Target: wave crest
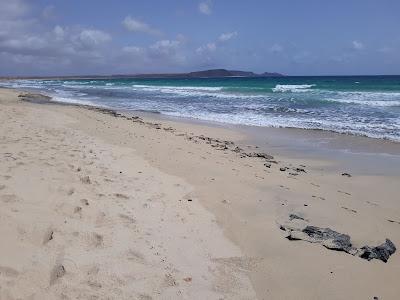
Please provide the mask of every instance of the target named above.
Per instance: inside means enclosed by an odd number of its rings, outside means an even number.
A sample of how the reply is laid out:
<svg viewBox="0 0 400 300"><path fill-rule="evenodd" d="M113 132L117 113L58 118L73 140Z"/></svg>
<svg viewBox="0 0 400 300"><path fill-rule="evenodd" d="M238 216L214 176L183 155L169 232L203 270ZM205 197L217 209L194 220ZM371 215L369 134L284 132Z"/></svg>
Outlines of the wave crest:
<svg viewBox="0 0 400 300"><path fill-rule="evenodd" d="M314 84L310 84L292 85L284 85L278 84L271 90L274 92L305 92L310 91L312 87L317 86Z"/></svg>

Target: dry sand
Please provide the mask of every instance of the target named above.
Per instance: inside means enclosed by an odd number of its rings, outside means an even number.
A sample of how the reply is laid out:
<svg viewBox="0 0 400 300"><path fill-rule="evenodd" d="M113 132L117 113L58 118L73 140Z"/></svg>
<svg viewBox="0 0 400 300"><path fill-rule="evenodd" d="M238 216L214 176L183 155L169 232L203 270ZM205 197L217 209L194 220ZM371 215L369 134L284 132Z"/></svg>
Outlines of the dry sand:
<svg viewBox="0 0 400 300"><path fill-rule="evenodd" d="M375 299L400 299L400 251L392 255L387 263L377 260L370 261L342 252L329 250L320 244L303 241L289 241L279 226L302 226L306 224L329 228L350 235L354 247L382 244L387 237L400 248L400 230L399 175L357 175L349 177L327 170L335 161L277 156L269 169L264 166L265 159L243 156L259 149L242 145L240 154L232 151L245 137L239 132L227 129L164 120L158 126L154 121L117 117L109 113L77 106L29 103L18 98L19 92L3 89L0 93L0 299ZM226 141L235 141L234 145L208 140L200 135ZM306 219L289 221L289 215L294 213ZM292 168L304 168L306 172L295 172ZM283 167L290 167L288 171L279 171Z"/></svg>

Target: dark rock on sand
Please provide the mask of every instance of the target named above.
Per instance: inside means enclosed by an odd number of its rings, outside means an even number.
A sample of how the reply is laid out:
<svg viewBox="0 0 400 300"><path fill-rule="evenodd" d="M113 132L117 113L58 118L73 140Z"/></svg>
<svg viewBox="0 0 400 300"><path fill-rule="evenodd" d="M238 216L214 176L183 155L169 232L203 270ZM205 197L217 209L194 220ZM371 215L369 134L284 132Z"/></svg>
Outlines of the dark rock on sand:
<svg viewBox="0 0 400 300"><path fill-rule="evenodd" d="M344 251L349 253L352 249L352 245L350 241L350 236L346 234L339 233L329 228L321 228L314 226L308 226L302 231L310 238L312 242L317 243L322 243L326 248L335 250L340 251Z"/></svg>
<svg viewBox="0 0 400 300"><path fill-rule="evenodd" d="M314 226L307 226L303 229L295 229L289 226L284 225L280 225L280 229L288 232L287 239L292 240L302 240L313 243L319 243L328 249L345 252L350 254L368 260L377 259L386 263L391 255L396 251L395 245L388 239L382 244L376 247L366 246L359 248L354 248L349 235L337 232L329 228L322 228ZM290 221L295 219L299 219L299 216L290 213L289 217Z"/></svg>
<svg viewBox="0 0 400 300"><path fill-rule="evenodd" d="M244 150L240 148L241 147L236 146L232 151L238 153L240 153Z"/></svg>
<svg viewBox="0 0 400 300"><path fill-rule="evenodd" d="M347 177L352 177L352 175L348 173L343 173L340 175Z"/></svg>
<svg viewBox="0 0 400 300"><path fill-rule="evenodd" d="M255 152L251 153L246 153L247 156L250 157L262 158L268 160L273 160L274 158L274 157L270 155L265 153L260 153Z"/></svg>
<svg viewBox="0 0 400 300"><path fill-rule="evenodd" d="M396 249L395 245L388 239L386 239L385 243L375 247L366 246L362 247L359 251L359 255L360 257L368 260L369 261L373 259L378 259L386 263L391 255L395 253Z"/></svg>

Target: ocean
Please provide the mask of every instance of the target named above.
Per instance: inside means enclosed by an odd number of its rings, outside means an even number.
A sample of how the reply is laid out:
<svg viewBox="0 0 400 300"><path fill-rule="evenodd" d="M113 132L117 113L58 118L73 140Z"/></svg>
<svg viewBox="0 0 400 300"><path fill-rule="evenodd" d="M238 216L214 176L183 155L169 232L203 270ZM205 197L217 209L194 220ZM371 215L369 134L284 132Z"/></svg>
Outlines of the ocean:
<svg viewBox="0 0 400 300"><path fill-rule="evenodd" d="M161 79L108 79L88 80L84 79L74 80L22 80L0 81L1 86L39 91L53 97L54 101L100 106L120 110L156 112L162 114L225 123L258 126L315 129L400 141L400 76L323 76L321 77L294 77L248 78L239 77L223 78Z"/></svg>

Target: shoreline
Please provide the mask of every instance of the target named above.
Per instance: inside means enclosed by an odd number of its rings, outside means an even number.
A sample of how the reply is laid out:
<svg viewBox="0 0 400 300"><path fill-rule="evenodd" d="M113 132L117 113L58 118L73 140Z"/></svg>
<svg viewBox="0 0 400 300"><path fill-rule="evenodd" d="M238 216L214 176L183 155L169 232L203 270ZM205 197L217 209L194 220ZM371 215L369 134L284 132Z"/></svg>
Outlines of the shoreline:
<svg viewBox="0 0 400 300"><path fill-rule="evenodd" d="M171 119L181 120L191 122L204 122L209 125L220 124L227 127L248 128L255 128L284 129L290 132L303 131L309 132L313 135L319 136L328 135L334 135L354 137L359 137L360 140L365 139L382 140L391 143L400 144L400 139L394 136L389 136L381 135L377 132L373 133L368 133L354 129L326 128L320 129L325 126L312 127L308 127L303 124L298 125L293 125L293 127L289 127L287 123L281 127L272 125L271 126L267 125L248 124L234 123L209 119L209 120L197 118L193 118L190 116L176 116L162 113L158 111L132 110L125 110L122 108L117 108L107 107L108 109L136 114L139 113L159 114L163 117ZM83 99L79 100L76 100L72 97L63 99L61 95L60 100L56 100L59 96L53 93L54 94L46 94L46 95L55 99L54 102L66 103L99 107L106 107L92 101L89 97L88 101ZM44 92L37 88L28 88L12 87L19 90L23 89L29 92L37 93Z"/></svg>
<svg viewBox="0 0 400 300"><path fill-rule="evenodd" d="M136 115L146 117L152 120L175 121L182 123L199 124L214 127L220 127L242 132L255 136L254 131L259 131L266 130L270 133L274 131L288 133L292 136L298 133L300 140L302 136L310 136L315 139L330 137L333 139L348 139L348 145L355 141L357 145L357 140L366 145L377 144L383 144L380 151L386 154L400 154L400 141L383 138L372 137L365 135L359 135L350 133L338 132L331 130L308 128L286 127L277 127L261 126L238 124L234 124L208 120L179 116L174 116L165 114L158 112L139 110L130 110L118 109L96 105L97 104L90 105L78 102L76 103L51 100L53 97L36 90L1 87L3 89L7 89L29 93L40 95L42 95L51 103L63 105L67 105L87 107L92 107L129 115ZM377 150L372 150L369 152L377 153ZM346 150L353 151L353 149L339 149L342 150Z"/></svg>
<svg viewBox="0 0 400 300"><path fill-rule="evenodd" d="M330 131L312 129L292 128L279 128L245 125L230 124L190 118L165 115L157 112L121 110L105 107L75 103L52 101L51 96L37 94L38 98L28 100L41 104L48 103L58 105L74 106L107 113L117 117L140 117L151 123L166 122L170 121L174 125L178 124L187 125L198 125L213 128L227 129L241 135L235 141L239 146L244 148L249 147L288 159L296 158L301 159L318 159L328 161L333 165L338 165L330 171L337 172L345 170L366 175L389 174L400 176L400 143L395 141ZM370 170L360 168L360 164L366 164ZM386 164L382 164L382 159L389 160ZM45 100L40 99L43 95Z"/></svg>
<svg viewBox="0 0 400 300"><path fill-rule="evenodd" d="M194 216L203 217L202 206L215 218L215 225L224 233L211 240L205 235L209 246L215 247L226 238L241 250L228 246L233 252L220 259L217 252L209 252L218 263L215 267L224 270L216 281L212 275L209 284L222 295L235 299L255 299L250 287L254 287L258 299L330 299L365 298L394 299L400 292L397 285L399 254L394 253L386 264L376 259L369 261L342 252L332 251L316 243L288 240L280 227L288 226L292 229L307 225L330 228L340 233L349 234L354 247L377 246L389 238L396 246L400 245L400 208L397 202L399 174L367 174L350 172L349 176L340 174L348 171L329 168L337 158L328 160L322 156L316 158L312 152L308 157L287 155L281 146L262 145L258 147L244 139L245 133L233 129L165 120L155 122L146 118L132 119L101 110L74 105L42 105L26 102L16 102L3 107L18 113L12 116L16 122L24 122L18 116L22 114L46 117L31 125L33 131L38 125L52 128L53 124L46 122L46 118L66 120L60 125L65 132L64 136L76 147L75 135L83 135L96 140L94 145L101 144L102 152L93 149L97 156L93 166L107 162L106 155L118 145L123 151L134 150L122 160L126 163L132 160L147 162L162 181L172 176L187 183L191 202L200 205ZM200 291L208 290L200 287L196 278L191 284L196 290L177 284L184 292L193 291L192 298L199 299ZM202 218L197 225L190 228L202 236L211 219ZM231 271L239 289L228 295ZM85 155L90 156L90 142L79 139L86 146ZM265 149L275 149L278 155L269 156ZM182 260L175 256L174 263L183 268ZM192 240L198 249L204 249L200 241ZM171 224L164 228L170 234L174 228ZM174 253L168 252L165 259L174 258ZM130 205L127 199L118 199L125 205ZM111 187L115 183L109 182L102 185ZM12 129L17 130L13 123L7 122ZM107 206L108 211L114 209L112 203ZM182 229L187 228L188 224L182 223ZM243 151L233 151L239 146ZM199 267L204 261L198 259ZM291 219L292 214L300 218ZM129 175L131 170L123 169ZM74 159L65 157L66 161ZM110 170L104 169L106 175Z"/></svg>
<svg viewBox="0 0 400 300"><path fill-rule="evenodd" d="M251 145L269 153L287 158L303 158L330 161L332 166L337 165L330 171L337 172L345 170L361 174L370 175L385 174L400 175L400 142L389 140L323 130L295 128L279 128L245 125L232 124L182 117L171 116L158 113L143 111L121 110L99 106L57 101L52 101L50 96L37 93L37 98L29 100L41 104L48 103L57 105L75 106L107 112L116 116L138 116L154 123L171 121L172 124L182 124L197 125L214 128L218 128L230 130L240 134L241 138L235 140L240 147ZM44 95L44 100L39 98ZM26 93L32 93L28 89Z"/></svg>
<svg viewBox="0 0 400 300"><path fill-rule="evenodd" d="M321 130L290 128L275 128L244 125L235 125L188 118L170 116L156 113L137 111L125 111L121 110L117 112L130 116L139 116L152 122L165 122L173 124L194 125L231 130L241 136L234 141L241 147L246 148L249 144L259 151L268 153L274 156L278 156L288 160L293 159L320 160L329 162L329 166L325 167L325 171L334 173L349 172L360 175L389 175L400 176L400 143L394 141L340 133Z"/></svg>

